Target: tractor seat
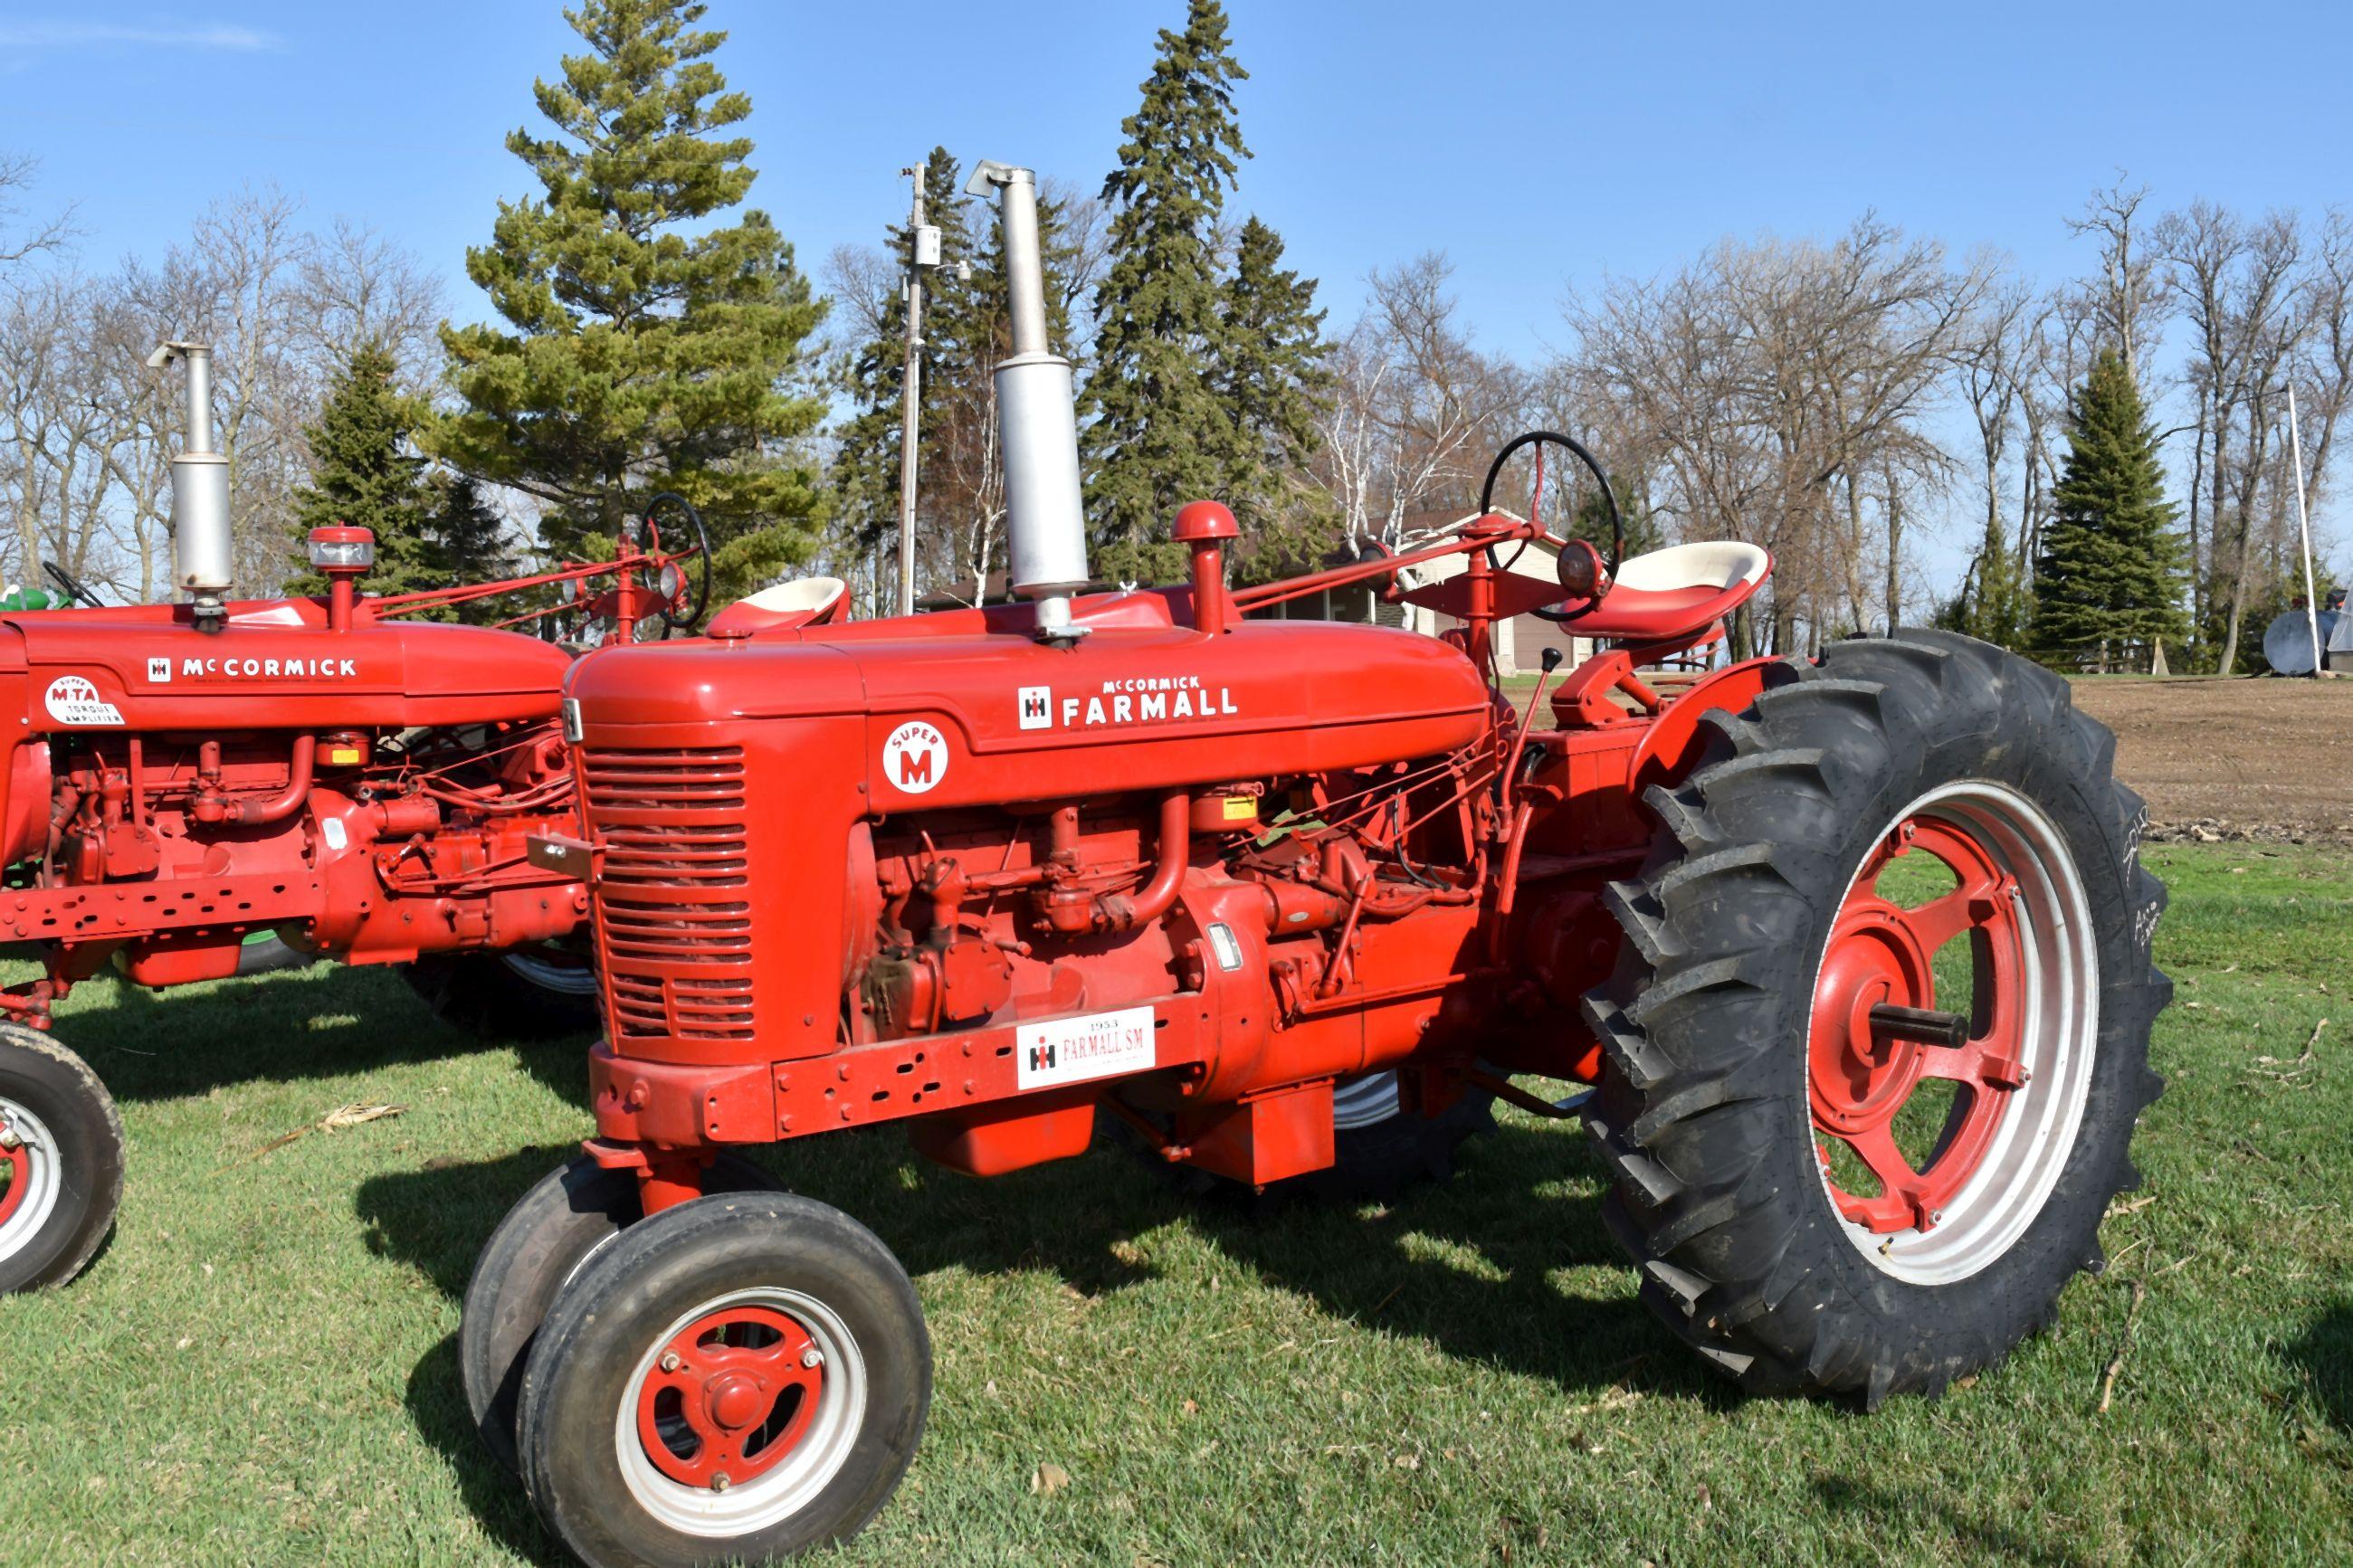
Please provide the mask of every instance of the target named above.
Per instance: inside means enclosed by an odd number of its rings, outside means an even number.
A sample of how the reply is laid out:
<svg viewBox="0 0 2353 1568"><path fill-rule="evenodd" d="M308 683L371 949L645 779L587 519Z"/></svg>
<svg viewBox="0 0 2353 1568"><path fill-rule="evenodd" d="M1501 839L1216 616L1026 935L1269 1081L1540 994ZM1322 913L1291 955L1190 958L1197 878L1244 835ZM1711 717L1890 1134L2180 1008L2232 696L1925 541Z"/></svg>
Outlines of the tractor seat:
<svg viewBox="0 0 2353 1568"><path fill-rule="evenodd" d="M727 606L712 618L708 628L711 635L724 637L748 635L754 632L791 629L830 622L846 603L848 589L843 580L828 576L815 576L785 583L758 591Z"/></svg>
<svg viewBox="0 0 2353 1568"><path fill-rule="evenodd" d="M1768 552L1750 543L1726 541L1686 543L1645 553L1622 563L1611 588L1598 607L1564 624L1574 636L1642 643L1680 642L1700 635L1750 597L1772 568Z"/></svg>

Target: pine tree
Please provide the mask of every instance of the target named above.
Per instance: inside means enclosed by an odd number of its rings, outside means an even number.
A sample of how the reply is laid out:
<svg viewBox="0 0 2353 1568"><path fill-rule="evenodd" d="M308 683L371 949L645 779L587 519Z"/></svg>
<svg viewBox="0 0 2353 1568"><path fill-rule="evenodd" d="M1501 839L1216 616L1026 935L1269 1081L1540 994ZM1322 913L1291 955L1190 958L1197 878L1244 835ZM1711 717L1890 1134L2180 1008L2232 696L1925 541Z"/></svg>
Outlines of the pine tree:
<svg viewBox="0 0 2353 1568"><path fill-rule="evenodd" d="M505 143L540 179L541 196L501 205L491 245L468 251L468 273L509 326L443 327L452 384L465 405L431 431L435 451L467 474L522 489L543 503L542 542L557 554L581 551L591 535L614 533L654 490L678 489L702 509L713 538L718 603L774 575L804 550L821 500L804 446L824 413L806 382L801 348L824 314L767 215L748 208L724 226L705 221L741 204L754 181L750 138L712 135L744 121L751 108L709 61L727 35L693 27L706 10L697 0L585 0L565 16L590 50L562 58L562 81L535 83L536 104L561 134L545 139L517 129Z"/></svg>
<svg viewBox="0 0 2353 1568"><path fill-rule="evenodd" d="M443 579L427 524L433 499L424 475L427 460L411 449L411 436L422 414L417 405L396 387L396 360L382 343L366 341L354 349L332 380L317 423L304 429L311 458L311 479L294 495L296 570L289 581L289 593L323 595L328 580L309 568L305 537L312 528L340 524L369 528L375 535L375 563L364 583L369 591L388 595L438 585Z"/></svg>
<svg viewBox="0 0 2353 1568"><path fill-rule="evenodd" d="M2052 492L2053 517L2043 531L2034 585L2031 641L2036 655L2055 663L2078 665L2088 658L2099 671L2141 663L2156 638L2179 639L2187 628L2180 602L2182 545L2173 528L2175 510L2164 499L2156 436L2129 369L2114 352L2103 352L2073 400L2068 432L2070 449L2063 478Z"/></svg>
<svg viewBox="0 0 2353 1568"><path fill-rule="evenodd" d="M1316 283L1280 266L1285 247L1277 232L1253 215L1239 233L1232 271L1221 288L1218 357L1211 368L1211 386L1236 430L1232 468L1222 492L1265 547L1257 553L1273 564L1312 565L1314 557L1338 542L1337 518L1328 504L1313 504L1299 477L1321 443L1315 417L1324 405L1333 378L1323 363L1329 351L1320 332L1325 313L1313 304Z"/></svg>
<svg viewBox="0 0 2353 1568"><path fill-rule="evenodd" d="M1237 425L1206 370L1219 362L1224 335L1216 239L1225 189L1234 184L1239 158L1249 156L1233 109L1230 85L1248 77L1229 48L1226 14L1217 0L1191 0L1184 32L1162 31L1140 109L1124 121L1118 168L1105 181L1103 196L1117 206L1109 233L1112 265L1097 290L1095 362L1082 402L1090 519L1098 539L1096 568L1106 576L1162 580L1180 574L1184 554L1164 538L1176 506L1189 499L1223 496L1238 468L1246 468Z"/></svg>
<svg viewBox="0 0 2353 1568"><path fill-rule="evenodd" d="M456 584L491 582L515 575L518 565L507 540L504 521L489 504L479 483L465 476L446 472L439 480L438 499L428 523L431 554L441 582ZM510 613L512 607L487 598L456 605L453 618L485 625Z"/></svg>

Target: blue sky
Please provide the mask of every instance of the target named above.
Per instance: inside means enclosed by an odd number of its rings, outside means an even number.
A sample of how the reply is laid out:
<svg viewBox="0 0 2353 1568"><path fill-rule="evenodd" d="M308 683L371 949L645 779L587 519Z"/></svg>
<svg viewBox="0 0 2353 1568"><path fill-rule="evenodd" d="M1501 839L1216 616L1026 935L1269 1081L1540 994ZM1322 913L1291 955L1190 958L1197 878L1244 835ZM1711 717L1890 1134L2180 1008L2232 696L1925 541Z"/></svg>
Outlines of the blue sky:
<svg viewBox="0 0 2353 1568"><path fill-rule="evenodd" d="M1650 274L1729 234L1832 232L1866 208L1963 249L1989 242L2045 279L2089 262L2061 220L2122 168L2168 205L2201 195L2249 210L2353 203L2353 124L2338 80L2353 33L2345 7L1815 5L1594 6L1504 0L1341 5L1229 0L1237 52L1251 74L1238 100L1252 151L1236 203L1275 224L1342 320L1353 312L1366 268L1442 247L1482 342L1533 359L1560 338L1559 299L1612 271ZM347 214L396 237L452 279L452 309L479 310L462 278L463 247L486 238L497 199L531 189L500 137L534 118L528 88L575 41L553 0L197 5L188 10L0 0L0 146L42 158L41 199L79 204L85 261L160 252L215 195L270 181L304 199L314 220ZM937 143L1092 184L1108 169L1159 27L1180 20L1183 0L863 5L714 0L710 21L733 34L718 63L754 100L760 204L775 216L812 272L837 243L871 240L905 205L897 170ZM901 79L890 52L911 31L916 51Z"/></svg>

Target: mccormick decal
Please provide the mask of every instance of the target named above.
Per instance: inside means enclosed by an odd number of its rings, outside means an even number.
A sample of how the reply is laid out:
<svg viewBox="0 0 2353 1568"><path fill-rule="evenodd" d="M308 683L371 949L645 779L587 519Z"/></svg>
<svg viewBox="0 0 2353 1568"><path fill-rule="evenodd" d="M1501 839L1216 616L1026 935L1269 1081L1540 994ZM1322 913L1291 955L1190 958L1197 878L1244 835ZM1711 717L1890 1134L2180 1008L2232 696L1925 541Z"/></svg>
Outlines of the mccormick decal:
<svg viewBox="0 0 2353 1568"><path fill-rule="evenodd" d="M1057 698L1050 686L1033 686L1018 689L1017 711L1020 730L1063 729L1210 719L1239 714L1229 687L1207 689L1197 675L1121 678L1101 681L1099 691Z"/></svg>
<svg viewBox="0 0 2353 1568"><path fill-rule="evenodd" d="M286 658L183 657L178 673L190 679L273 679L294 680L356 679L355 658ZM156 660L150 659L150 679L156 679ZM161 679L171 679L168 665Z"/></svg>

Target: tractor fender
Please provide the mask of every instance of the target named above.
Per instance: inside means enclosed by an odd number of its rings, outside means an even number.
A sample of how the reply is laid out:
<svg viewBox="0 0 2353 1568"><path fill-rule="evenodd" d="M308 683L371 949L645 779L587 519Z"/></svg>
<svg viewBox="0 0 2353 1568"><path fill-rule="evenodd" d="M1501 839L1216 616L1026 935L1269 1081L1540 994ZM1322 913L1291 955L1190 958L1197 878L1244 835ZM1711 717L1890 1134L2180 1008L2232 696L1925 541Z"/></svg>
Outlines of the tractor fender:
<svg viewBox="0 0 2353 1568"><path fill-rule="evenodd" d="M1637 745L1629 772L1631 792L1637 799L1652 784L1672 784L1683 778L1699 761L1699 721L1709 710L1721 710L1736 713L1746 709L1764 690L1768 668L1782 661L1772 658L1760 658L1728 665L1702 678L1650 722Z"/></svg>

